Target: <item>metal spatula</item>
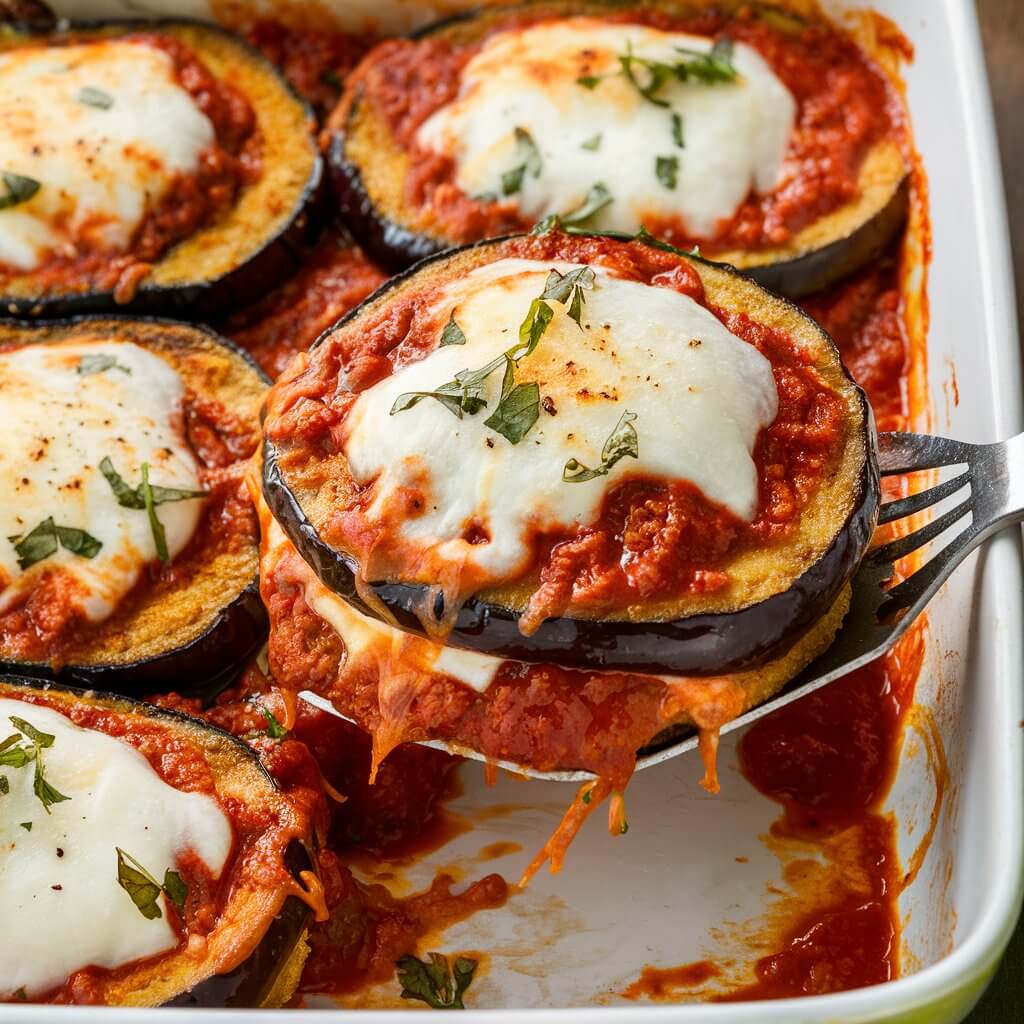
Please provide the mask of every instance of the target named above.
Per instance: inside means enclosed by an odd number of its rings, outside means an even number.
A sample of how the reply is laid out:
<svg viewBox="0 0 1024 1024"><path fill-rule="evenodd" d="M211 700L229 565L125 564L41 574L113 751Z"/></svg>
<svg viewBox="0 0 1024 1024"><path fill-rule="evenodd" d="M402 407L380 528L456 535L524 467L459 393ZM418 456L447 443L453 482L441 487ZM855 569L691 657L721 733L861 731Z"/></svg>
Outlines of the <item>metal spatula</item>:
<svg viewBox="0 0 1024 1024"><path fill-rule="evenodd" d="M955 569L979 544L1004 527L1024 520L1024 433L999 444L975 445L944 438L906 433L883 433L879 438L881 476L886 477L943 467L964 466L963 470L950 478L912 496L882 504L879 524L891 523L926 510L963 492L962 500L920 528L870 551L852 581L852 600L848 614L831 647L772 699L722 726L722 733L739 728L869 663L892 649ZM635 770L643 770L697 747L697 732L684 727L658 738L639 752ZM893 564L959 526L963 527L943 547L931 553L915 572L892 587L887 586L894 576ZM585 771L540 771L500 761L496 765L536 779L579 783L595 777ZM483 761L483 754L441 741L422 741L424 745ZM317 707L341 717L324 698L305 691L299 695Z"/></svg>

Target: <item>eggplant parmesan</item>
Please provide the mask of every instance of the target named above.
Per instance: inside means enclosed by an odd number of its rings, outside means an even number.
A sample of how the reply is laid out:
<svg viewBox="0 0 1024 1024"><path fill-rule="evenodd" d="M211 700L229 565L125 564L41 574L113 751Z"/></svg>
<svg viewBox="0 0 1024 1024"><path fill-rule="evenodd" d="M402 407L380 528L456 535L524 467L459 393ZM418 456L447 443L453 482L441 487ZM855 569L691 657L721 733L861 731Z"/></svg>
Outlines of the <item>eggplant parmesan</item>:
<svg viewBox="0 0 1024 1024"><path fill-rule="evenodd" d="M906 173L899 101L886 76L846 35L819 18L769 17L760 5L659 2L618 5L544 2L449 19L411 39L386 41L371 52L351 78L345 100L335 113L330 158L343 212L369 253L394 269L442 248L530 227L547 216L592 230L648 231L681 247L697 244L708 257L750 270L762 283L794 295L814 291L877 255L901 225L906 211Z"/></svg>
<svg viewBox="0 0 1024 1024"><path fill-rule="evenodd" d="M167 321L87 318L39 325L0 321L0 479L6 497L0 512L0 665L5 671L63 677L142 693L176 684L183 675L197 683L230 669L261 642L266 620L256 589L257 524L242 478L245 464L260 443L257 417L266 379L241 351L206 329Z"/></svg>
<svg viewBox="0 0 1024 1024"><path fill-rule="evenodd" d="M798 310L733 272L642 238L631 242L553 232L475 245L422 263L381 290L321 339L271 390L265 422L264 493L278 521L325 584L366 613L455 646L522 660L600 669L711 675L750 668L781 654L835 602L864 551L875 523L878 494L870 412L827 335Z"/></svg>
<svg viewBox="0 0 1024 1024"><path fill-rule="evenodd" d="M175 1000L201 1005L278 1006L289 998L298 982L307 951L305 936L310 907L322 913L322 893L307 850L311 841L309 809L281 794L247 745L199 720L118 697L63 689L9 676L0 678L0 715L4 724L0 760L4 813L0 826L0 935L5 953L0 968L0 1000L152 1006Z"/></svg>
<svg viewBox="0 0 1024 1024"><path fill-rule="evenodd" d="M296 245L309 230L307 208L320 189L321 166L307 107L295 96L276 70L240 40L216 28L175 22L72 26L49 34L8 32L0 41L0 307L20 315L62 315L123 305L151 309L172 307L193 317L250 301L297 264Z"/></svg>
<svg viewBox="0 0 1024 1024"><path fill-rule="evenodd" d="M269 394L265 420L261 584L271 621L270 667L285 689L311 688L374 735L374 767L401 741L438 739L536 770L590 770L599 780L586 805L623 790L639 750L670 728L694 725L701 731L707 788L717 789L714 758L720 726L775 693L830 644L848 607L849 579L865 550L877 517L878 487L871 413L826 334L796 309L738 274L644 237L631 241L551 232L482 243L428 260L376 293L295 363ZM572 811L549 853L556 861L581 818Z"/></svg>

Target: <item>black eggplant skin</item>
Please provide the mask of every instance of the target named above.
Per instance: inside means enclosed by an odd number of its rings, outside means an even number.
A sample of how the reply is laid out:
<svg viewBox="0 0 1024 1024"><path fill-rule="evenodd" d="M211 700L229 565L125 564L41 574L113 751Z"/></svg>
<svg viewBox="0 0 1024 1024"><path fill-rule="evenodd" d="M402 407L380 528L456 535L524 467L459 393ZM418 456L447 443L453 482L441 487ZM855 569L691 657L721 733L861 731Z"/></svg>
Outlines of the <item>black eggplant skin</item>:
<svg viewBox="0 0 1024 1024"><path fill-rule="evenodd" d="M328 146L327 157L331 185L341 218L364 250L378 265L392 273L402 272L422 259L438 253L450 247L450 243L413 232L397 224L377 209L367 192L358 166L345 155L344 134L336 133L331 138Z"/></svg>
<svg viewBox="0 0 1024 1024"><path fill-rule="evenodd" d="M785 590L736 612L695 615L674 620L643 622L556 617L545 620L530 637L520 634L516 611L472 597L461 608L446 642L452 646L524 662L543 663L552 662L571 668L705 676L740 671L761 665L784 653L830 607L860 563L873 535L881 495L874 419L865 393L856 385L868 448L851 510L824 555ZM269 508L303 558L328 588L369 617L380 616L356 591L356 561L323 541L284 479L273 443L264 439L262 489ZM426 636L416 609L423 607L425 586L381 582L369 584L404 631ZM430 256L383 284L365 303L377 300L429 265L467 250L501 244L506 238L486 240ZM689 254L684 257L743 279L746 275L734 268ZM318 340L359 315L363 303L352 310ZM434 608L438 620L443 608Z"/></svg>
<svg viewBox="0 0 1024 1024"><path fill-rule="evenodd" d="M0 674L16 674L41 680L50 680L66 685L139 696L178 689L183 679L199 681L206 685L223 673L238 674L246 662L264 643L268 628L268 617L259 595L258 576L232 601L222 608L206 630L183 647L146 659L133 662L87 665L65 665L55 669L47 663L0 661Z"/></svg>

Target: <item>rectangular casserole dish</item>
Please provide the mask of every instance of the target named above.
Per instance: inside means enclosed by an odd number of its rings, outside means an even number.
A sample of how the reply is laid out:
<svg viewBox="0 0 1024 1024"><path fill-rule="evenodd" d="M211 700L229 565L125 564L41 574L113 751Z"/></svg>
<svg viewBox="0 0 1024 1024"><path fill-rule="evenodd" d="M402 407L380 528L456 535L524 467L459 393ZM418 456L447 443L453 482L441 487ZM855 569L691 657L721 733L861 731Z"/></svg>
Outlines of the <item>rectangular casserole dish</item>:
<svg viewBox="0 0 1024 1024"><path fill-rule="evenodd" d="M781 860L762 840L779 808L756 793L737 771L735 735L722 742L722 794L709 798L695 784L700 770L689 756L637 776L630 788L630 835L614 843L594 824L579 837L560 877L543 876L499 913L479 915L443 933L438 949L486 951L490 966L473 988L475 1019L514 1022L603 1021L628 1024L660 1020L714 1022L953 1022L963 1020L994 971L1020 909L1024 847L1024 682L1020 537L1004 534L962 568L932 606L924 665L888 805L898 819L904 867L928 831L936 801L936 737L950 773L931 844L917 877L901 896L903 978L880 986L829 996L764 1003L665 1006L625 1002L616 995L649 963L661 966L744 955L750 960L749 936L765 918L771 884L780 885ZM968 0L875 0L871 7L895 20L916 48L906 74L915 137L929 178L934 255L930 271L931 326L928 338L930 417L916 425L976 442L1004 438L1022 429L1020 362L1003 192L974 5ZM465 793L452 808L476 820L476 828L410 868L401 883L421 889L441 866L468 864L483 841L515 838L524 850L497 866L512 878L558 820L568 795L559 784L531 784L527 793L514 779L485 790L481 771L464 767ZM0 1022L173 1021L252 1022L253 1012L147 1011L0 1005ZM61 14L81 18L151 15L209 16L207 1L72 0L55 5ZM426 4L393 1L373 11L389 27L400 30L428 18ZM398 1004L393 990L369 993L360 1021L408 1020L404 1013L371 1008ZM363 28L368 6L359 0L327 0ZM302 1022L301 1011L261 1012L259 1020ZM501 816L481 816L480 810L505 804ZM837 15L853 3L826 4Z"/></svg>

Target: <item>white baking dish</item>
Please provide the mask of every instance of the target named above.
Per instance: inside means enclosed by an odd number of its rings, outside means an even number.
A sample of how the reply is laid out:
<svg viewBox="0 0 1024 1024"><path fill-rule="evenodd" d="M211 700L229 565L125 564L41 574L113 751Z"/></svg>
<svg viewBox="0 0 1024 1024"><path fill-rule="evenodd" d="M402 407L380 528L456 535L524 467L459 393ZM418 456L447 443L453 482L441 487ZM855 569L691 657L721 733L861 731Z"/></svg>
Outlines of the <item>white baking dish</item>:
<svg viewBox="0 0 1024 1024"><path fill-rule="evenodd" d="M559 877L540 875L526 894L450 929L436 941L436 949L482 949L490 954L489 968L470 990L475 1007L469 1018L501 1021L702 1022L955 1022L963 1019L989 979L1011 932L1021 902L1024 825L1024 666L1022 662L1021 544L1017 534L1000 537L961 570L933 605L925 666L917 691L921 719L937 723L951 779L933 843L917 879L901 897L904 978L881 986L831 996L765 1003L665 1006L627 1003L615 996L648 963L665 966L744 953L734 941L766 911L766 886L779 880L780 862L759 840L779 809L753 791L736 770L734 736L721 746L722 795L708 798L696 785L700 767L688 756L638 776L629 788L630 835L613 842L596 819L583 831ZM931 268L930 388L934 428L971 441L1002 438L1022 429L1021 378L1003 195L975 14L971 0L876 0L871 6L895 19L918 50L907 76L915 131L930 180L935 260ZM470 878L492 869L472 860L482 845L503 838L521 842L523 851L492 864L511 879L550 832L570 795L560 785L505 781L486 791L479 770L464 768L466 792L453 808L471 817L480 807L513 801L521 808L485 821L409 871L405 884L425 886L439 866L464 865ZM901 852L905 863L926 829L936 791L923 741L909 728L890 804L900 823ZM0 1023L11 1021L253 1021L253 1012L141 1011L0 1005ZM56 6L73 17L209 13L207 0L71 0ZM427 3L373 3L373 14L399 28L421 20ZM328 0L361 23L367 0ZM368 1022L409 1019L403 1013L368 1009L357 1018ZM267 1022L305 1020L296 1010L261 1013ZM372 1005L398 1005L394 989L371 992ZM954 367L960 403L950 400Z"/></svg>

